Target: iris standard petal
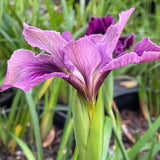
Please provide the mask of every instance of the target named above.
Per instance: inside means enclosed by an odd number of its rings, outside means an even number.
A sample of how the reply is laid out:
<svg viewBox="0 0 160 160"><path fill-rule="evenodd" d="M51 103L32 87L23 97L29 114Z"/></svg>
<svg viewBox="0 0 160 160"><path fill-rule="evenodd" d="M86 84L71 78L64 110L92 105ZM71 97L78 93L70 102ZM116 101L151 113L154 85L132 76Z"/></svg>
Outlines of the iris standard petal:
<svg viewBox="0 0 160 160"><path fill-rule="evenodd" d="M134 8L129 9L131 10L121 12L119 15L119 20L115 25L111 25L107 30L102 40L100 41L105 42L107 42L110 48L111 55L115 49L116 46L119 39L121 33L126 23L134 10Z"/></svg>
<svg viewBox="0 0 160 160"><path fill-rule="evenodd" d="M26 41L32 46L34 47L38 47L38 48L47 52L51 54L59 65L62 65L63 63L62 57L59 54L57 50L58 47L61 46L65 45L67 43L66 39L65 39L61 36L59 32L54 31L42 30L38 28L30 26L24 23L24 29L23 33ZM65 33L65 37L69 37L68 33L67 36Z"/></svg>
<svg viewBox="0 0 160 160"><path fill-rule="evenodd" d="M87 37L83 37L76 41L70 41L67 45L62 48L62 50L64 53L75 67L81 74L83 76L85 85L89 88L90 91L89 91L91 94L92 82L92 77L93 73L97 68L100 63L101 59L101 56L97 49L96 45ZM81 78L82 77L78 78L81 79Z"/></svg>
<svg viewBox="0 0 160 160"><path fill-rule="evenodd" d="M99 66L99 69L103 68L103 66L110 62L113 58L112 57L110 53L110 49L109 51L110 48L108 47L108 43L100 43L96 44L98 50L101 55L101 62Z"/></svg>
<svg viewBox="0 0 160 160"><path fill-rule="evenodd" d="M37 84L43 81L52 77L58 76L64 78L68 78L68 75L64 74L56 65L53 61L52 56L45 54L40 54L36 56L35 55L32 51L21 49L16 51L15 51L8 62L8 65L6 78L3 85L1 87L1 91L3 91L11 87L14 87L19 88L25 91L29 90L30 89Z"/></svg>

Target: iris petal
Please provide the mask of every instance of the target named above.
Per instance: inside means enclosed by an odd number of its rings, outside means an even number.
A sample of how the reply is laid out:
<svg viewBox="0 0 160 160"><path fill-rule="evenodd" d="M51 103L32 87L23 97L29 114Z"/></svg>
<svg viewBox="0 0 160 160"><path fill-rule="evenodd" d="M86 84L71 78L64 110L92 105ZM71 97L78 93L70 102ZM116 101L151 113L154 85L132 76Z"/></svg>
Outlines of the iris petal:
<svg viewBox="0 0 160 160"><path fill-rule="evenodd" d="M6 78L4 83L1 87L1 91L3 91L11 87L14 87L19 88L25 91L29 90L30 89L37 84L43 81L52 77L58 76L64 78L68 78L68 75L64 74L56 65L53 61L53 57L49 55L45 54L40 54L36 56L35 55L32 51L21 49L14 52L11 58L8 62L8 66Z"/></svg>
<svg viewBox="0 0 160 160"><path fill-rule="evenodd" d="M115 59L114 59L101 70L103 70L102 72L108 71L113 69L116 68L130 64L136 64L145 62L149 62L154 61L160 59L160 46L159 46L152 42L149 38L145 37L142 41L138 42L135 46L133 50L133 52L125 52L120 56Z"/></svg>
<svg viewBox="0 0 160 160"><path fill-rule="evenodd" d="M119 20L115 25L111 25L107 30L102 40L100 41L104 42L107 42L110 48L110 52L113 53L117 44L118 41L121 33L124 27L130 16L134 10L134 8L131 8L130 10L123 12L122 11L119 15Z"/></svg>
<svg viewBox="0 0 160 160"><path fill-rule="evenodd" d="M97 49L96 45L88 38L86 37L82 38L80 38L80 39L76 41L72 41L70 42L62 49L64 53L68 58L81 74L83 76L85 83L85 84L91 91L92 85L92 77L94 72L97 68L100 63L101 59L101 56ZM82 77L78 78L81 79L81 78Z"/></svg>
<svg viewBox="0 0 160 160"><path fill-rule="evenodd" d="M61 66L63 65L63 61L61 55L58 53L57 48L66 44L67 42L60 34L59 32L54 31L42 30L35 27L29 26L28 25L24 23L24 29L23 33L25 37L25 39L31 46L36 47L49 53L53 56L57 64Z"/></svg>

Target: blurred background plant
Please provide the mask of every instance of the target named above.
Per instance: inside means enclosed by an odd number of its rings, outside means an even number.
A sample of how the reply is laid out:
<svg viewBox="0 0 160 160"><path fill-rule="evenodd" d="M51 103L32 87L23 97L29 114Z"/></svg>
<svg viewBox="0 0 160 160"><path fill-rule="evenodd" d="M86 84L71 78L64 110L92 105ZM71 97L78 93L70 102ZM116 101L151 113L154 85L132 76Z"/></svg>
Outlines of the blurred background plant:
<svg viewBox="0 0 160 160"><path fill-rule="evenodd" d="M65 31L69 31L72 33L74 40L86 34L86 30L91 16L102 17L108 15L110 15L118 19L117 14L132 7L136 8L134 15L132 15L123 32L122 35L129 35L132 31L135 35L136 41L142 40L143 37L148 36L159 45L160 39L160 4L158 0L143 0L139 1L131 0L116 1L104 0L78 0L63 0L59 1L49 0L1 0L0 3L0 86L2 85L6 73L7 61L15 50L21 48L31 49L35 52L39 52L37 48L31 48L25 41L22 33L23 31L23 22L43 29L54 30L61 32ZM58 154L58 160L63 158L67 159L73 142L73 135L71 111L72 103L72 90L70 86L61 79L56 78L43 82L32 89L32 92L24 93L20 90L17 90L11 105L9 106L0 106L1 111L0 118L0 147L5 146L12 154L14 151L16 146L16 142L32 157L36 156L26 149L25 143L22 141L27 130L28 130L28 123L30 127L30 139L32 145L36 138L36 141L39 155L38 155L41 160L43 156L41 139L44 142L52 127L55 111L58 110L68 111L67 117L65 122L64 131ZM139 83L140 87L139 93L141 110L145 118L147 118L151 127L151 116L156 116L157 118L160 114L160 93L159 95L160 82L159 61L155 62L144 64L126 66L115 70L113 74L113 79L130 79L135 80ZM69 108L63 107L56 107L58 102L65 104L69 104ZM119 136L122 136L119 121L117 119L117 128L119 128ZM111 106L113 96L110 96L108 102ZM118 135L115 135L117 142L116 145L118 148L120 140L117 139ZM39 122L32 113L38 113ZM70 146L65 153L63 152L66 146ZM152 136L156 131L157 125L152 132ZM118 152L123 151L123 146ZM9 113L5 108L9 107ZM113 92L113 87L109 89ZM146 142L149 138L144 138ZM76 156L76 148L75 150L75 158ZM133 153L132 149L129 153ZM34 149L31 150L34 154ZM142 145L138 148L141 149ZM40 106L43 106L40 110Z"/></svg>

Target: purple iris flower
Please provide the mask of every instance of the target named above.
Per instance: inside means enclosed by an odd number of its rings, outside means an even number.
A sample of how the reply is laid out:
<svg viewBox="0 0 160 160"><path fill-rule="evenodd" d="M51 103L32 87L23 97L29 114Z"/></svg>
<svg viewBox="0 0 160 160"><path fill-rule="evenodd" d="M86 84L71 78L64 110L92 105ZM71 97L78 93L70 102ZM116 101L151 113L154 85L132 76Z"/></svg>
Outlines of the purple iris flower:
<svg viewBox="0 0 160 160"><path fill-rule="evenodd" d="M97 34L102 34L104 35L109 26L114 24L114 18L110 16L106 16L101 18L99 17L91 17L91 21L87 23L89 24L89 26L87 30L87 31L86 35ZM115 48L114 52L114 56L118 56L119 54L123 52L127 49L128 49L134 44L135 38L134 34L132 32L129 36L121 37L119 39Z"/></svg>
<svg viewBox="0 0 160 160"><path fill-rule="evenodd" d="M35 55L32 51L23 49L16 50L13 54L8 62L8 65L6 77L4 83L1 87L1 92L11 87L15 87L20 88L25 91L30 89L37 84L52 77L58 76L63 78L73 86L89 101L95 100L99 88L105 79L112 69L123 66L129 64L137 64L137 63L153 61L159 59L160 59L160 47L155 44L148 39L150 38L145 38L141 41L136 44L132 52L124 52L120 54L116 57L113 57L113 52L119 39L121 33L124 27L130 16L134 10L134 7L129 10L119 14L119 21L115 24L109 26L104 35L100 34L96 34L87 36L80 38L76 41L72 39L71 33L67 32L62 33L62 36L59 32L43 30L24 24L24 32L23 32L25 39L31 46L40 48L40 49L45 51L49 54L42 53Z"/></svg>

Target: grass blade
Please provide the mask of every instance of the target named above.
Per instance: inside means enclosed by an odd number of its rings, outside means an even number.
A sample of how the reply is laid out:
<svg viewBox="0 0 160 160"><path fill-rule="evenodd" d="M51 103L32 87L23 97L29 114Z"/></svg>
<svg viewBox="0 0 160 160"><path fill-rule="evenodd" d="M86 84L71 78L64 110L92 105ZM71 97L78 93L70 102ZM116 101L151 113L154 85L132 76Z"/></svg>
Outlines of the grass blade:
<svg viewBox="0 0 160 160"><path fill-rule="evenodd" d="M160 126L160 116L150 127L147 132L143 135L139 141L137 141L137 142L128 153L129 159L133 159L139 152L140 150L144 145L147 141L153 137L157 130Z"/></svg>
<svg viewBox="0 0 160 160"><path fill-rule="evenodd" d="M13 128L13 127L12 124L13 126L13 121L17 112L17 110L18 104L22 95L23 95L22 90L18 90L13 100L11 107L11 111L9 115L8 122L8 129L10 132L12 127Z"/></svg>
<svg viewBox="0 0 160 160"><path fill-rule="evenodd" d="M28 147L24 142L13 134L11 133L9 133L12 137L18 144L22 149L25 153L26 156L28 160L36 160L36 159L29 148Z"/></svg>
<svg viewBox="0 0 160 160"><path fill-rule="evenodd" d="M116 131L114 124L112 127L114 135L116 139L120 149L125 160L130 160L128 155L127 154L121 139L117 132L117 129Z"/></svg>
<svg viewBox="0 0 160 160"><path fill-rule="evenodd" d="M64 150L66 146L68 139L72 131L73 127L73 119L71 119L69 123L68 124L68 125L65 130L61 141L61 146L58 151L58 153L57 160L63 160Z"/></svg>
<svg viewBox="0 0 160 160"><path fill-rule="evenodd" d="M69 86L69 103L67 115L64 127L62 138L60 146L58 151L57 160L62 160L63 154L63 152L66 146L66 143L63 142L66 140L62 140L67 138L65 138L66 136L67 128L68 128L70 121L71 123L71 119L72 115L71 117L72 109L72 88L73 87Z"/></svg>
<svg viewBox="0 0 160 160"><path fill-rule="evenodd" d="M34 105L33 98L32 100L31 92L29 91L25 93L27 102L31 113L32 121L33 119L34 130L36 141L36 143L38 151L38 158L39 160L43 160L43 153L41 140L40 133L39 123L38 116L36 111L36 107Z"/></svg>
<svg viewBox="0 0 160 160"><path fill-rule="evenodd" d="M155 144L152 152L152 156L153 156L160 151L160 144ZM141 158L138 160L147 160L151 158L149 158L150 154L150 151L147 153Z"/></svg>

